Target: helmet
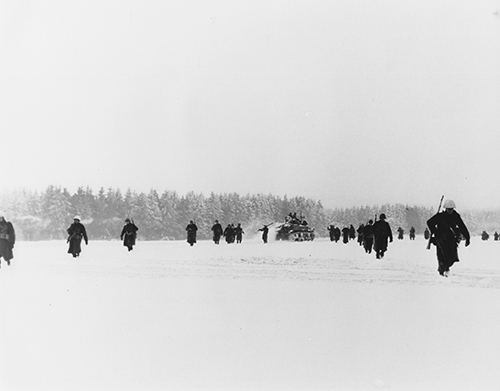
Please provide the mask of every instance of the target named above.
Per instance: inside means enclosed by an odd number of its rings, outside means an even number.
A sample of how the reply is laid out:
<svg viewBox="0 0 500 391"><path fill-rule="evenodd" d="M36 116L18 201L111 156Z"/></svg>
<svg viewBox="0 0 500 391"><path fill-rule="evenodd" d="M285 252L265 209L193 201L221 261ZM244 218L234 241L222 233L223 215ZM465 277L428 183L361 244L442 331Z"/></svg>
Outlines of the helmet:
<svg viewBox="0 0 500 391"><path fill-rule="evenodd" d="M76 220L80 221L81 220L80 216L76 215L76 217L75 215L73 219Z"/></svg>
<svg viewBox="0 0 500 391"><path fill-rule="evenodd" d="M443 207L446 209L452 209L456 208L456 206L453 200L448 199L444 202Z"/></svg>
<svg viewBox="0 0 500 391"><path fill-rule="evenodd" d="M382 219L386 219L386 215L384 213L380 214L380 217L378 218Z"/></svg>
<svg viewBox="0 0 500 391"><path fill-rule="evenodd" d="M126 222L131 222L130 218L126 218L125 221Z"/></svg>

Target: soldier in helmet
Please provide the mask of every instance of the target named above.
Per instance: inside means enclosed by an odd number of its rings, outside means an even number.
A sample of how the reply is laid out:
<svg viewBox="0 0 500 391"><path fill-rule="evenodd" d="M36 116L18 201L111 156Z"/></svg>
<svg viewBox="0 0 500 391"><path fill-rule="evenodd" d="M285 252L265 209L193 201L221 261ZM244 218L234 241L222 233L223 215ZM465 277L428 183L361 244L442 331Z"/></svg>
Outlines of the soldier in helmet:
<svg viewBox="0 0 500 391"><path fill-rule="evenodd" d="M398 240L402 240L404 237L404 229L402 227L398 227L397 231L398 233Z"/></svg>
<svg viewBox="0 0 500 391"><path fill-rule="evenodd" d="M187 242L192 246L196 243L196 239L198 227L197 226L192 219L186 228L187 234Z"/></svg>
<svg viewBox="0 0 500 391"><path fill-rule="evenodd" d="M125 220L125 224L122 230L120 237L121 240L123 240L123 245L128 248L128 251L131 251L136 243L136 240L138 228L130 218L126 218Z"/></svg>
<svg viewBox="0 0 500 391"><path fill-rule="evenodd" d="M15 232L12 223L6 220L2 213L0 213L0 259L2 258L6 261L7 265L10 265L10 262L13 258L13 249L15 242Z"/></svg>
<svg viewBox="0 0 500 391"><path fill-rule="evenodd" d="M73 222L67 230L68 235L67 243L69 243L68 253L73 255L74 258L79 257L81 250L81 242L83 238L87 246L88 244L88 239L85 227L80 221L81 220L80 216L74 216Z"/></svg>
<svg viewBox="0 0 500 391"><path fill-rule="evenodd" d="M410 240L415 240L415 229L413 226L410 228L409 235Z"/></svg>
<svg viewBox="0 0 500 391"><path fill-rule="evenodd" d="M385 221L387 216L383 213L379 216L379 220L375 222L373 226L374 238L374 249L376 253L376 258L379 259L383 258L388 246L388 239L391 243L393 240L392 231L389 224Z"/></svg>
<svg viewBox="0 0 500 391"><path fill-rule="evenodd" d="M449 269L454 263L459 261L457 247L462 235L465 239L465 246L470 245L470 234L461 217L455 210L456 206L453 200L446 200L443 205L444 211L438 213L431 217L427 222L430 231L432 236L432 242L436 247L438 263L438 271L440 275L447 277L449 273Z"/></svg>
<svg viewBox="0 0 500 391"><path fill-rule="evenodd" d="M222 236L223 232L222 226L217 219L211 229L213 232L213 240L215 244L219 244L221 236Z"/></svg>

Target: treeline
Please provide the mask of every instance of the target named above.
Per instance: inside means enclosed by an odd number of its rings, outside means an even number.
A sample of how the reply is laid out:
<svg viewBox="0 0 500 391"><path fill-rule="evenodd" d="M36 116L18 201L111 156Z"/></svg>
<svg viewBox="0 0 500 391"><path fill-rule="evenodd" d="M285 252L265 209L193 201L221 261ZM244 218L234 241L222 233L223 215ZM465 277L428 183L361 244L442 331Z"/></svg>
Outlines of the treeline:
<svg viewBox="0 0 500 391"><path fill-rule="evenodd" d="M316 228L317 236L327 236L326 227L330 224L345 226L352 224L356 227L383 212L388 216L388 220L395 230L399 226L407 230L413 225L420 234L425 228L425 221L434 213L432 209L418 206L410 206L401 204L334 209L325 209L320 201L299 197L292 198L261 194L251 195L242 195L231 193L205 195L192 192L182 195L174 191L159 192L153 189L147 193L128 190L124 193L117 189L106 189L102 188L95 192L90 188L80 188L72 194L65 188L50 186L43 192L19 191L0 194L0 207L7 219L13 222L19 239L30 240L61 239L66 237L66 229L70 224L74 215L80 215L91 239L110 239L118 237L126 217L131 217L140 228L139 239L146 240L162 240L184 239L186 235L185 227L190 220L194 220L199 227L198 236L201 240L211 238L210 228L216 218L224 225L241 223L248 237L257 234L257 229L263 224L284 221L284 217L291 212L301 213L311 226ZM500 213L484 213L482 214L469 213L464 215L464 219L473 232L491 228L500 220Z"/></svg>

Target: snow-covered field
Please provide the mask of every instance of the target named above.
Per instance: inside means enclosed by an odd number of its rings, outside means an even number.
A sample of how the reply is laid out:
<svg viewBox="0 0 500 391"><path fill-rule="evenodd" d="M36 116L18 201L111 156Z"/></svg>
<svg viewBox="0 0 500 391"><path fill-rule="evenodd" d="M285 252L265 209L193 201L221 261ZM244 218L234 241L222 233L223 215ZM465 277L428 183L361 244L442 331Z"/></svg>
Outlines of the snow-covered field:
<svg viewBox="0 0 500 391"><path fill-rule="evenodd" d="M382 262L367 254L355 242L347 245L320 240L310 243L296 243L247 241L240 245L215 244L202 241L192 248L184 242L140 242L131 254L118 242L90 242L77 261L67 254L65 242L21 242L16 245L13 266L7 267L3 261L0 271L0 390L111 390L242 389L271 390L294 389L363 390L500 390L500 243L473 238L470 248L460 248L461 262L455 265L449 279L438 276L434 248L427 252L424 239L419 237L415 242L394 240Z"/></svg>

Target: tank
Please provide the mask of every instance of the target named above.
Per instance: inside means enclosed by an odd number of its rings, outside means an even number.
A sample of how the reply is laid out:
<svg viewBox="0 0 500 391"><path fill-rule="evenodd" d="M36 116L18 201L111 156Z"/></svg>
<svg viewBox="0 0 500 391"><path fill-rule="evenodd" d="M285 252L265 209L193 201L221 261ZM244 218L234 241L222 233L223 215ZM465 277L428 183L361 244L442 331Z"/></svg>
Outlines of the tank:
<svg viewBox="0 0 500 391"><path fill-rule="evenodd" d="M315 235L314 228L309 227L307 224L304 224L297 221L287 221L277 226L276 233L276 240L302 241L310 241L314 240Z"/></svg>

